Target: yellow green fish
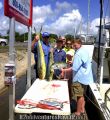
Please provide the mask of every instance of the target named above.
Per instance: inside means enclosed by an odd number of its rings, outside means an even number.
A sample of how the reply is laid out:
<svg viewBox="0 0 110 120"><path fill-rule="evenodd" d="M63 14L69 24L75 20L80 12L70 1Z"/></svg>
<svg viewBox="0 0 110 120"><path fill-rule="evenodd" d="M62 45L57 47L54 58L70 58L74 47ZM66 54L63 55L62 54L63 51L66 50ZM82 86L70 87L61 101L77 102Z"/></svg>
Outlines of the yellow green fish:
<svg viewBox="0 0 110 120"><path fill-rule="evenodd" d="M53 62L54 64L53 55L53 51L50 51L49 56L49 63L47 73L47 80L50 81L53 79L54 69L52 67Z"/></svg>
<svg viewBox="0 0 110 120"><path fill-rule="evenodd" d="M46 73L46 65L45 61L44 52L42 48L42 46L40 40L38 41L37 50L37 56L38 54L37 58L38 62L37 60L37 67L39 79L45 79Z"/></svg>

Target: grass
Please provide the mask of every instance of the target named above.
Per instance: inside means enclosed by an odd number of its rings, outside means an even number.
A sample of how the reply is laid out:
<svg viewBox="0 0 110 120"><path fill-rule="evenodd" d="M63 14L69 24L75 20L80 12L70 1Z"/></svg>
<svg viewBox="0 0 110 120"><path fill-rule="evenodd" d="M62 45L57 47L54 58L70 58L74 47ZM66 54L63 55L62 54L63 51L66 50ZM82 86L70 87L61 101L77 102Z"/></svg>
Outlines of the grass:
<svg viewBox="0 0 110 120"><path fill-rule="evenodd" d="M9 51L9 47L7 46L0 46L0 53L8 52Z"/></svg>
<svg viewBox="0 0 110 120"><path fill-rule="evenodd" d="M9 46L3 46L5 47L1 46L0 47L0 53L9 52ZM15 50L27 50L27 47L25 46L15 46Z"/></svg>

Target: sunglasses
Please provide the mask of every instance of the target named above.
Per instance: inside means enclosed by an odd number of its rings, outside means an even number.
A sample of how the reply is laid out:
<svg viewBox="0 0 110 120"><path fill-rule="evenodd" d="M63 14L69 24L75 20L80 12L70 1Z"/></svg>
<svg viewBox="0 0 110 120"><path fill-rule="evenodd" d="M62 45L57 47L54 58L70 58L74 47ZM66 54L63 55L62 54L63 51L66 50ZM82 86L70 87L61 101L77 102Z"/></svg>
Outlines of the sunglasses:
<svg viewBox="0 0 110 120"><path fill-rule="evenodd" d="M56 41L56 43L63 43L63 41Z"/></svg>

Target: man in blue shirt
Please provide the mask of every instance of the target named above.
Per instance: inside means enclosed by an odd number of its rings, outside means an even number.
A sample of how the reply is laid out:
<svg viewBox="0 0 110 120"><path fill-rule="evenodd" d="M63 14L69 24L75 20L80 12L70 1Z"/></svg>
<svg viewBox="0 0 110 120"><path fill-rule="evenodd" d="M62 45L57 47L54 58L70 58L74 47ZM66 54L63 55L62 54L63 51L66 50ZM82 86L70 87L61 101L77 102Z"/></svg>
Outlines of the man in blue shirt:
<svg viewBox="0 0 110 120"><path fill-rule="evenodd" d="M66 53L62 48L63 44L63 40L62 39L58 39L56 42L56 48L54 48L53 53L54 64L55 63L59 63L63 62L66 63ZM54 79L58 79L57 78L56 76L60 76L58 75L62 72L58 69L56 70L54 70Z"/></svg>
<svg viewBox="0 0 110 120"><path fill-rule="evenodd" d="M58 39L56 42L56 48L54 48L53 57L54 57L54 61L55 63L58 62L65 62L66 64L66 53L62 48L63 44L63 40Z"/></svg>
<svg viewBox="0 0 110 120"><path fill-rule="evenodd" d="M46 69L48 69L49 59L49 54L51 47L49 43L49 38L50 34L48 32L44 32L42 35L42 41L41 42L44 53L45 61L46 65ZM36 35L34 40L32 42L32 46L31 46L33 54L34 52L35 66L34 66L36 73L36 78L38 78L37 67L37 56L38 58L37 53L37 43L40 38L39 39L39 35Z"/></svg>
<svg viewBox="0 0 110 120"><path fill-rule="evenodd" d="M76 41L75 39L73 44L74 48L76 51L74 56L73 65L71 68L65 69L62 70L62 74L60 75L64 76L64 72L67 72L65 73L70 74L72 71L73 75L72 86L71 86L72 97L76 97L77 99L77 109L75 113L77 115L81 115L79 114L84 113L85 109L85 105L84 94L86 93L86 89L87 85L88 85L92 83L93 83L92 67L91 66L91 57L90 59L89 54L87 50L84 50L86 49L82 47L82 43L80 39L77 39Z"/></svg>

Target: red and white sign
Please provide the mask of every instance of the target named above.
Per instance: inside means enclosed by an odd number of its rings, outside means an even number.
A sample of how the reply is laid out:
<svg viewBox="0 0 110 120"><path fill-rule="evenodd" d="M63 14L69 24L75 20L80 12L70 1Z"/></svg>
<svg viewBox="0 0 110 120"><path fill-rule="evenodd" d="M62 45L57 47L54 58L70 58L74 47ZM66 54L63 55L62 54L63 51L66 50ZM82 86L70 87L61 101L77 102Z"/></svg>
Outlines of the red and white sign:
<svg viewBox="0 0 110 120"><path fill-rule="evenodd" d="M17 21L27 26L32 26L32 0L4 0L4 14L9 17L11 18L14 17L16 21Z"/></svg>

